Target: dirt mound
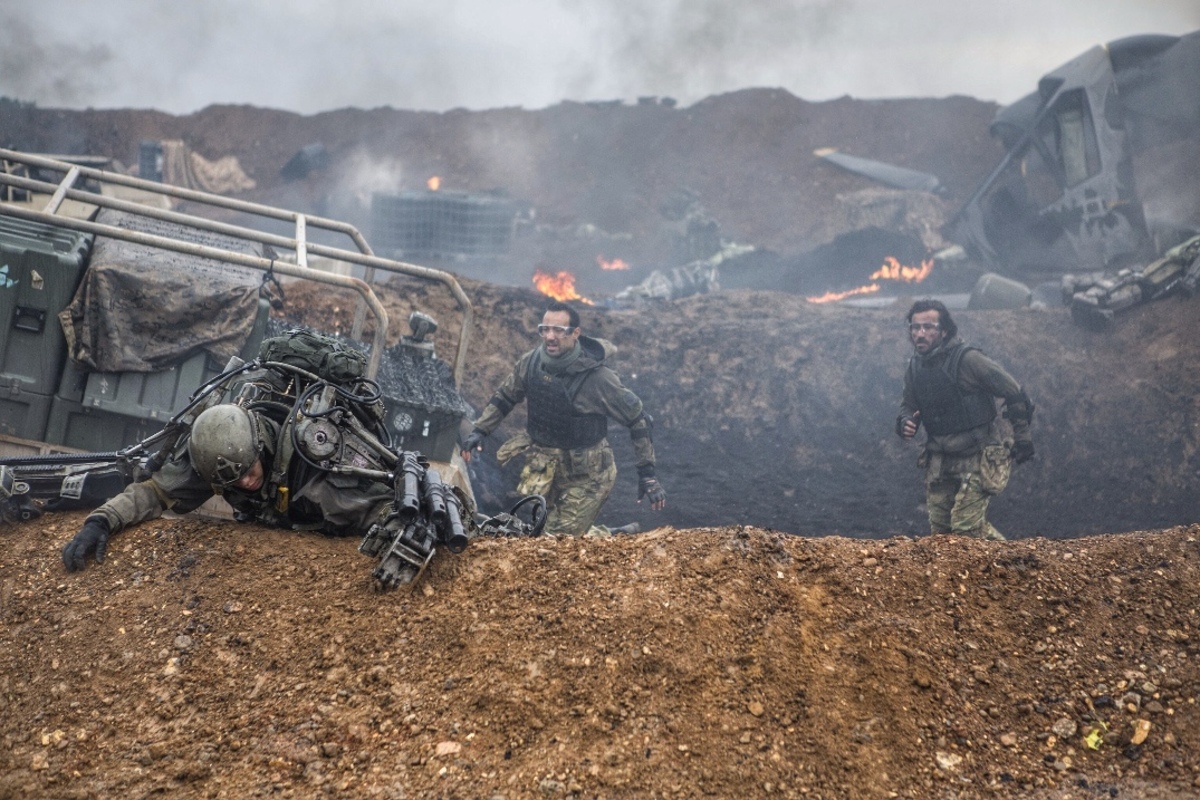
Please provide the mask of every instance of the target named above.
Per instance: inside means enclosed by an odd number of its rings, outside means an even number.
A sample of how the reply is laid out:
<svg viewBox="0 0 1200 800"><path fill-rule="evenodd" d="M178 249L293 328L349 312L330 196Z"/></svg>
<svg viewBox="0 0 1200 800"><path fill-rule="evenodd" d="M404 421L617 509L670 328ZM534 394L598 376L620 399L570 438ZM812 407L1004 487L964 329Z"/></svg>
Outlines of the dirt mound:
<svg viewBox="0 0 1200 800"><path fill-rule="evenodd" d="M232 155L258 187L240 198L351 221L371 239L370 192L424 189L430 176L439 176L443 190L478 192L500 190L535 210L534 221L514 244L512 258L501 264L457 264L455 271L497 283L527 286L535 267L572 270L584 291L615 291L595 262L598 255L631 263L628 283L638 283L650 269L672 264L684 211L701 209L727 239L788 254L805 251L844 231L838 196L875 186L812 155L822 146L939 174L948 189L944 203L951 208L966 198L1003 152L985 133L997 106L967 98L807 102L782 90L753 89L712 97L683 109L657 105L595 105L567 102L542 110L505 109L435 113L389 109L347 109L308 116L252 107L216 106L182 117L137 110L68 111L20 107L0 117L0 143L31 151L102 154L135 164L140 140L180 139L209 160ZM280 171L298 151L314 142L323 144L330 163L302 180L286 181ZM860 265L865 276L879 263Z"/></svg>
<svg viewBox="0 0 1200 800"><path fill-rule="evenodd" d="M339 796L374 797L541 797L762 796L840 798L1023 796L1049 798L1194 797L1200 764L1196 696L1200 680L1193 595L1200 572L1199 527L1078 539L988 543L956 538L804 539L743 526L654 532L608 540L477 540L459 557L440 552L416 590L378 596L368 589L369 562L350 541L193 519L149 523L115 538L106 564L66 577L56 552L83 520L74 513L6 528L0 550L0 697L0 798Z"/></svg>

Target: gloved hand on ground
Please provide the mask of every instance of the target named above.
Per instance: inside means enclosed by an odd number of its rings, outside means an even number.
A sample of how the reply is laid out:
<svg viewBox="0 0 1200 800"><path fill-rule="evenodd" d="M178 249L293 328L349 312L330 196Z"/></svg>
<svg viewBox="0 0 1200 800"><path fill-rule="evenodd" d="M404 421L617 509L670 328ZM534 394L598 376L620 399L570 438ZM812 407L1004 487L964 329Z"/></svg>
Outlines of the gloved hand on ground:
<svg viewBox="0 0 1200 800"><path fill-rule="evenodd" d="M97 564L103 563L106 553L110 532L107 522L100 518L88 518L76 536L63 548L62 555L64 564L68 572L82 571L85 567L88 555L94 553L94 559Z"/></svg>

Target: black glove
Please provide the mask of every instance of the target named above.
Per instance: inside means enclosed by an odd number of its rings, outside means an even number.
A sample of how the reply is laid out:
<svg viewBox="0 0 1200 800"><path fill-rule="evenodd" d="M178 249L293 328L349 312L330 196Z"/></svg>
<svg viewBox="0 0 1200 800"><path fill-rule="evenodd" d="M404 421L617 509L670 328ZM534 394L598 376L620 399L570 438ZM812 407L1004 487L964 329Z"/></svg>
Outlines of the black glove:
<svg viewBox="0 0 1200 800"><path fill-rule="evenodd" d="M652 508L658 510L665 506L666 498L666 493L656 478L651 477L639 479L639 486L638 503L644 496L649 500Z"/></svg>
<svg viewBox="0 0 1200 800"><path fill-rule="evenodd" d="M64 564L68 572L82 571L85 567L88 554L94 552L94 559L97 564L103 563L110 534L108 523L102 518L91 517L86 520L83 526L73 539L63 548L62 555Z"/></svg>
<svg viewBox="0 0 1200 800"><path fill-rule="evenodd" d="M1016 464L1022 464L1030 460L1034 455L1034 447L1031 441L1016 441L1011 448L1011 455Z"/></svg>
<svg viewBox="0 0 1200 800"><path fill-rule="evenodd" d="M469 453L482 450L483 441L487 434L478 429L473 429L463 442L461 449Z"/></svg>
<svg viewBox="0 0 1200 800"><path fill-rule="evenodd" d="M660 510L665 506L666 494L655 476L654 466L647 464L638 467L639 482L638 489L638 503L645 497L649 499L651 507L655 510Z"/></svg>

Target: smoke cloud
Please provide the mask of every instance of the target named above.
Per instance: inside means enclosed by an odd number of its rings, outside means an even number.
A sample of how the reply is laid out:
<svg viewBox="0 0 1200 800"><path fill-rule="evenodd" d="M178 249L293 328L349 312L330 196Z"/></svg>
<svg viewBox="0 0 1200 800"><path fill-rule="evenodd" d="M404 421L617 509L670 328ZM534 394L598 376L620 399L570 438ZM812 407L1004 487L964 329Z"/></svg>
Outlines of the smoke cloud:
<svg viewBox="0 0 1200 800"><path fill-rule="evenodd" d="M1192 0L1090 0L985 2L976 0L761 0L742 4L719 0L670 0L650 4L628 0L446 0L436 6L416 0L208 0L186 4L172 0L7 0L0 12L0 95L48 107L154 108L176 114L190 113L211 104L246 104L309 113L345 107L444 110L452 108L545 107L566 100L625 99L646 95L671 96L685 106L713 94L751 87L780 87L814 102L846 95L862 98L968 96L1007 104L1027 93L1041 75L1093 45L1140 33L1181 34L1200 28L1200 6Z"/></svg>

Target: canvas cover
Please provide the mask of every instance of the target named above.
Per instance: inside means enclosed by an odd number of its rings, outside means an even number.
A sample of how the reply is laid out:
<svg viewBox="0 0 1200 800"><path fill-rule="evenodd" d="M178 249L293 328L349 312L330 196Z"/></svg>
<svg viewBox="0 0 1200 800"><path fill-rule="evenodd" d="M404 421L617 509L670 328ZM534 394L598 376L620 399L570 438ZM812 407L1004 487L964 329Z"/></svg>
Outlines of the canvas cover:
<svg viewBox="0 0 1200 800"><path fill-rule="evenodd" d="M86 369L107 372L151 372L167 369L203 349L221 363L240 352L254 325L262 276L258 270L97 235L90 263L69 306L58 315L72 359ZM96 222L248 254L257 254L251 242L123 212L102 208Z"/></svg>

